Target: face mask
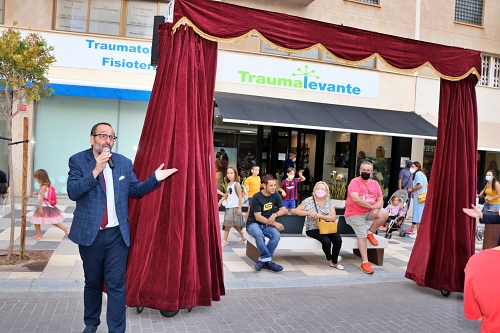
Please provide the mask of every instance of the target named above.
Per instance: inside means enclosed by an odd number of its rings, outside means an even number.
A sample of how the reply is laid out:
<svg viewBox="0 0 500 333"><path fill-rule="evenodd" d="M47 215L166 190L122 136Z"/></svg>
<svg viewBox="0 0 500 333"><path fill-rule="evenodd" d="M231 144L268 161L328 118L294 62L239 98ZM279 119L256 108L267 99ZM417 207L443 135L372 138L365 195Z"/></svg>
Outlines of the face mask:
<svg viewBox="0 0 500 333"><path fill-rule="evenodd" d="M416 172L416 169L414 168L410 168L410 173L412 173L412 174Z"/></svg>
<svg viewBox="0 0 500 333"><path fill-rule="evenodd" d="M486 175L485 180L489 182L490 181L492 180L492 176L487 176Z"/></svg>
<svg viewBox="0 0 500 333"><path fill-rule="evenodd" d="M363 180L367 180L370 179L371 175L371 173L367 172L361 172L361 177Z"/></svg>
<svg viewBox="0 0 500 333"><path fill-rule="evenodd" d="M294 158L293 157L292 162L296 162L296 158Z"/></svg>
<svg viewBox="0 0 500 333"><path fill-rule="evenodd" d="M407 168L411 168L411 163L410 163L406 165Z"/></svg>
<svg viewBox="0 0 500 333"><path fill-rule="evenodd" d="M288 174L287 179L291 181L292 180L294 179L294 175L289 175Z"/></svg>
<svg viewBox="0 0 500 333"><path fill-rule="evenodd" d="M315 193L318 198L322 198L326 196L326 191L324 190L316 190L316 192Z"/></svg>

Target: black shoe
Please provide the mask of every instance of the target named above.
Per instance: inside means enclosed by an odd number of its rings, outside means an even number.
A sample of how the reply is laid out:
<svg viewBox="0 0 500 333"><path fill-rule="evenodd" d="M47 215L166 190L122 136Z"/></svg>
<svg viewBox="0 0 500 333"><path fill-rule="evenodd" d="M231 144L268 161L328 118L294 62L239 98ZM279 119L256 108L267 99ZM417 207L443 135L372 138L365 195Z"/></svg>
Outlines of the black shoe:
<svg viewBox="0 0 500 333"><path fill-rule="evenodd" d="M96 333L97 331L97 327L91 325L87 325L89 326L86 326L82 333Z"/></svg>
<svg viewBox="0 0 500 333"><path fill-rule="evenodd" d="M283 268L282 266L271 261L269 262L265 262L265 267L269 270L275 272L279 272L283 270Z"/></svg>

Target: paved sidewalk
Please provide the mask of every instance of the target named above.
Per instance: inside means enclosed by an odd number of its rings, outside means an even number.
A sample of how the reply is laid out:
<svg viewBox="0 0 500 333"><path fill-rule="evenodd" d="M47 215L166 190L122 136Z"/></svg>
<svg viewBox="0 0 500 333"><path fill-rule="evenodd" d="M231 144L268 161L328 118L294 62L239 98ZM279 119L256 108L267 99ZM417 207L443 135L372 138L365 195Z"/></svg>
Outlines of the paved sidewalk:
<svg viewBox="0 0 500 333"><path fill-rule="evenodd" d="M273 260L285 267L284 271L277 274L266 270L256 273L253 267L255 263L245 255L245 244L238 244L239 235L233 230L229 238L229 246L223 246L223 254L225 285L227 289L325 286L343 284L406 281L404 274L415 240L408 237L401 238L395 232L389 243L389 248L385 250L384 266L371 265L376 273L368 276L359 270L360 258L352 254L352 251L341 251L345 272L330 267L321 250L307 251L277 250ZM52 253L47 264L43 269L22 269L10 272L8 267L0 267L0 291L43 291L47 290L64 291L83 291L83 269L77 246L67 238L61 230L55 227L42 226L43 236L42 240L32 240L28 238L36 233L29 220L37 206L31 203L28 207L26 250L44 250ZM0 211L0 249L7 249L10 230L10 211L8 207L1 207L4 211ZM69 205L57 205L67 216L63 223L66 227L71 227L72 215L75 207L73 203L67 200ZM20 223L17 221L15 233L17 247L19 243ZM16 216L21 217L20 204L16 209ZM483 243L477 242L477 250L481 249Z"/></svg>
<svg viewBox="0 0 500 333"><path fill-rule="evenodd" d="M240 332L244 333L271 332L337 332L386 333L408 332L415 333L444 332L479 333L480 323L468 321L463 317L462 298L461 293L453 293L447 298L441 296L440 292L427 288L420 287L410 281L302 288L258 289L247 289L229 290L220 302L214 302L211 307L195 307L190 314L183 310L173 318L162 317L157 310L147 309L138 315L132 307L127 310L127 332L133 333L174 332ZM34 292L30 293L0 293L0 329L2 333L46 333L50 332L79 333L83 330L83 300L81 292ZM98 333L107 333L104 312Z"/></svg>

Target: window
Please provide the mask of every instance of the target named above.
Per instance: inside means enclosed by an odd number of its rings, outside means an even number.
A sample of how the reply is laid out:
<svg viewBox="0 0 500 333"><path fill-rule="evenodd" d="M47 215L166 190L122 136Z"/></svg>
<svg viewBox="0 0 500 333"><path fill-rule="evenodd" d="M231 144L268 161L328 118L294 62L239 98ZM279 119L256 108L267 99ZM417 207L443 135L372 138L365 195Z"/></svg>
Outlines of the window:
<svg viewBox="0 0 500 333"><path fill-rule="evenodd" d="M482 55L482 66L481 79L479 85L485 86L496 87L496 88L500 87L500 57L498 57L487 55Z"/></svg>
<svg viewBox="0 0 500 333"><path fill-rule="evenodd" d="M469 24L481 26L482 24L483 4L483 0L455 0L455 22L461 22Z"/></svg>
<svg viewBox="0 0 500 333"><path fill-rule="evenodd" d="M152 38L154 15L166 15L167 10L168 0L56 0L56 13L54 29L68 31L132 37L139 38Z"/></svg>
<svg viewBox="0 0 500 333"><path fill-rule="evenodd" d="M4 19L3 18L3 6L4 8L3 3L5 1L1 0L0 0L0 24L3 24Z"/></svg>

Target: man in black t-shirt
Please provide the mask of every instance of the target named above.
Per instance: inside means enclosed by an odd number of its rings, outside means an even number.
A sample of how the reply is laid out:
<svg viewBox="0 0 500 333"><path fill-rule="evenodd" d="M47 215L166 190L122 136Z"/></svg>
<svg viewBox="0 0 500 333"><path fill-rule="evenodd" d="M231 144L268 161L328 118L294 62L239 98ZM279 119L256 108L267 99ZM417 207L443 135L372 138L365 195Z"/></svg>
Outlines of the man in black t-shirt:
<svg viewBox="0 0 500 333"><path fill-rule="evenodd" d="M1 194L2 198L6 198L8 194L8 182L6 173L1 170L0 171L0 196Z"/></svg>
<svg viewBox="0 0 500 333"><path fill-rule="evenodd" d="M283 203L280 195L276 191L276 179L267 173L262 179L263 189L252 197L252 202L246 226L247 231L256 241L256 246L260 253L259 259L255 266L255 268L259 273L264 267L274 272L279 272L284 269L281 265L272 262L272 256L280 240L280 231L284 230L284 225L275 221L278 216L286 215L288 212ZM268 244L264 241L266 237L269 238Z"/></svg>

